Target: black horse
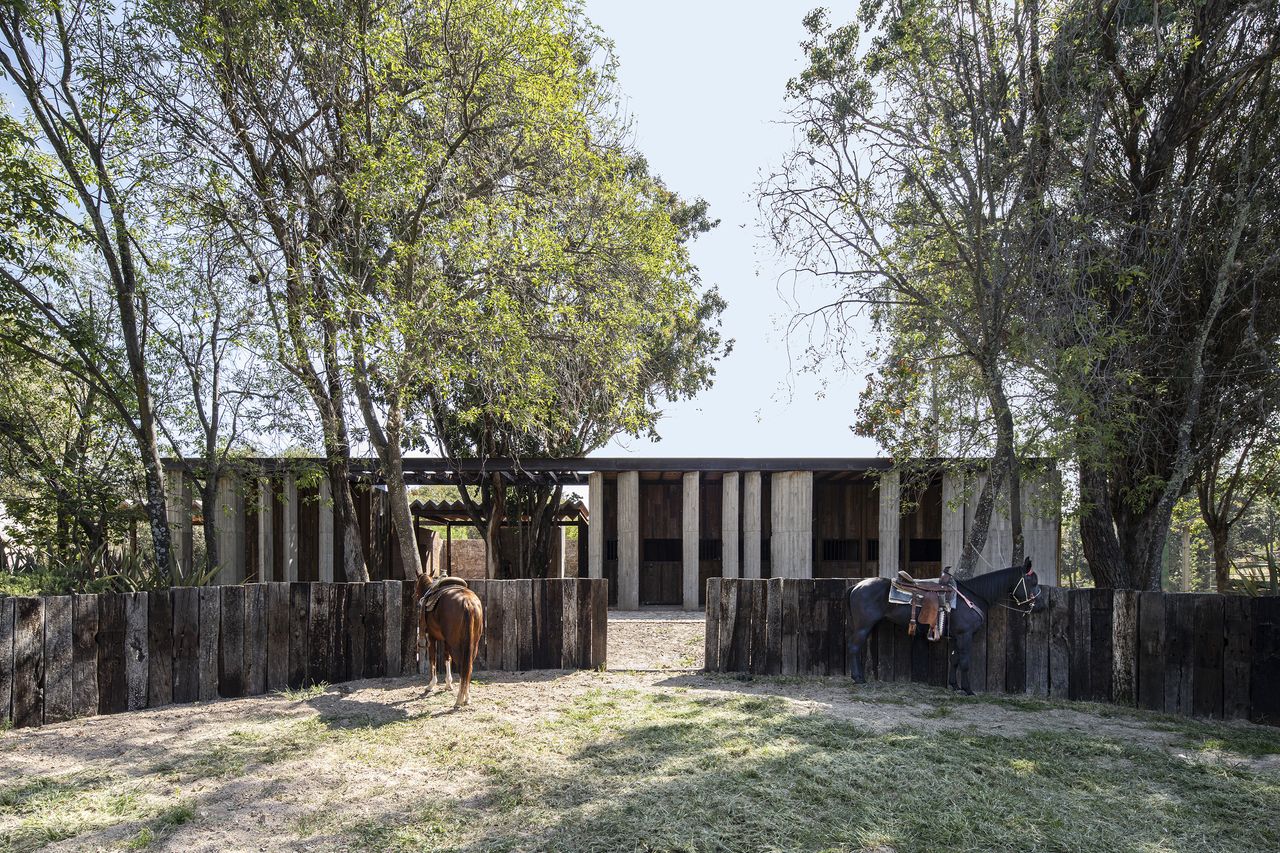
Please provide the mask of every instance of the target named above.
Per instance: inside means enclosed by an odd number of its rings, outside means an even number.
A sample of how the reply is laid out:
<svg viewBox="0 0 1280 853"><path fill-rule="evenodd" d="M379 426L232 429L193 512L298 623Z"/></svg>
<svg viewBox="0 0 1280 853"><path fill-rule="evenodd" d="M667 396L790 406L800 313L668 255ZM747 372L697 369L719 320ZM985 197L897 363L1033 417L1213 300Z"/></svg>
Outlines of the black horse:
<svg viewBox="0 0 1280 853"><path fill-rule="evenodd" d="M969 673L973 634L985 624L987 611L994 606L1006 606L1023 613L1041 611L1046 605L1029 556L1022 567L1013 566L957 582L956 605L947 618L946 634L954 642L949 656L948 685L972 696ZM910 622L910 605L888 602L891 581L887 578L876 577L863 580L848 592L849 627L848 654L851 676L856 683L865 683L865 676L861 654L867 639L876 624L884 618L904 628ZM1005 598L1011 599L1011 604L1005 604Z"/></svg>

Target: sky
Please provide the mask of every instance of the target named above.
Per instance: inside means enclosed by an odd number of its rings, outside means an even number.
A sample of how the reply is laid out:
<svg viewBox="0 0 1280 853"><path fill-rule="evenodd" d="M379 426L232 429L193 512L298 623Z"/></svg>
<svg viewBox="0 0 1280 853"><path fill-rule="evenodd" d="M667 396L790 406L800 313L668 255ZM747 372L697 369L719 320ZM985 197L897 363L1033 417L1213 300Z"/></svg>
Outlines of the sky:
<svg viewBox="0 0 1280 853"><path fill-rule="evenodd" d="M821 293L782 275L786 267L761 235L753 193L762 171L779 162L790 146L791 130L782 124L786 81L802 70L802 18L819 0L742 3L723 0L587 0L587 14L616 45L620 86L634 129L634 141L657 174L684 197L705 197L720 227L696 240L691 251L705 284L718 286L729 305L723 317L723 333L736 341L732 354L718 366L715 385L694 399L666 405L658 443L623 437L595 454L609 456L882 456L875 443L850 432L861 376L800 374L788 353L785 327L795 304L816 305ZM803 349L803 341L792 340L792 349Z"/></svg>

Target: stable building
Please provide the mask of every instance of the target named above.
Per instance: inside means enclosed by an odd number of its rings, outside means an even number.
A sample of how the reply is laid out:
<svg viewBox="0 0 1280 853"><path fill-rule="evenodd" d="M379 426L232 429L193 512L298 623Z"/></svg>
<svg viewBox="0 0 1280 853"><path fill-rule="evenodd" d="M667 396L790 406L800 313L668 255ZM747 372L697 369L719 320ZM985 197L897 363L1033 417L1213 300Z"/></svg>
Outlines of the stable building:
<svg viewBox="0 0 1280 853"><path fill-rule="evenodd" d="M576 561L579 575L610 579L610 605L626 610L654 606L701 608L708 577L782 578L894 576L900 568L921 576L937 576L943 566L958 565L984 479L985 464L949 461L903 467L886 458L647 458L597 458L461 461L456 472L447 459L406 458L405 478L408 485L473 483L497 473L513 485L587 486L587 503L569 499L556 514L556 524L577 529ZM320 460L254 459L242 461L219 482L217 512L223 583L251 580L333 580L343 533L333 521L331 490ZM1024 474L1022 504L1025 553L1031 557L1043 584L1057 584L1060 543L1059 479L1052 463L1032 462ZM404 578L376 459L353 460L358 524L372 579ZM422 561L442 573L449 572L448 542L433 541L428 526L468 524L460 505L417 502L413 507ZM200 521L191 501L191 486L177 463L169 463L170 520L175 529L180 563L190 566L193 524ZM1006 496L994 513L978 571L1005 567L1013 562ZM564 572L564 539L551 574Z"/></svg>

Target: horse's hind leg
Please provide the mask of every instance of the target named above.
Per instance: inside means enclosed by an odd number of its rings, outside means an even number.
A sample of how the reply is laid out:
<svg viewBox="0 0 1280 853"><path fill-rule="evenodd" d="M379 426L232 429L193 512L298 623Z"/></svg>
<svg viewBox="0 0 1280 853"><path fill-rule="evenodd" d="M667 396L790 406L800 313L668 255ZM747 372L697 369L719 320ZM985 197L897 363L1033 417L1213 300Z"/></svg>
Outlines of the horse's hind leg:
<svg viewBox="0 0 1280 853"><path fill-rule="evenodd" d="M970 679L970 666L973 637L971 633L957 634L954 640L951 657L955 665L955 673L949 680L949 686L960 689L967 695L973 695Z"/></svg>
<svg viewBox="0 0 1280 853"><path fill-rule="evenodd" d="M453 689L452 664L452 660L451 647L446 642L445 647L445 683L446 689L452 691Z"/></svg>
<svg viewBox="0 0 1280 853"><path fill-rule="evenodd" d="M437 684L436 651L436 641L428 634L425 639L427 663L430 675L427 687L427 693L433 692Z"/></svg>
<svg viewBox="0 0 1280 853"><path fill-rule="evenodd" d="M850 676L855 683L865 683L865 676L862 655L865 644L870 632L870 628L864 627L851 631L847 652L847 659Z"/></svg>

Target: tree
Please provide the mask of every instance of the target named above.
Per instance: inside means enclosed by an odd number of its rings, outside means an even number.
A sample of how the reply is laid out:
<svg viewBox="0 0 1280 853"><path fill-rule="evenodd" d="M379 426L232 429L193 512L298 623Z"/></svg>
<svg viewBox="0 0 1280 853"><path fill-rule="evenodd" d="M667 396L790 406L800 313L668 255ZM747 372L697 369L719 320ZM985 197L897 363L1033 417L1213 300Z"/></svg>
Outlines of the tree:
<svg viewBox="0 0 1280 853"><path fill-rule="evenodd" d="M65 280L65 269L32 260L31 254L1 258L0 276L9 297L26 304L31 318L59 343L59 351L29 346L27 351L92 385L105 403L113 407L131 434L143 472L154 559L162 570L172 565L163 478L145 343L141 220L145 219L145 197L135 184L145 167L135 132L145 116L121 68L130 60L121 43L121 29L109 4L51 1L9 4L0 10L0 69L16 90L34 122L22 161L41 163L37 173L27 169L25 177L42 177L18 202L24 220L49 224L90 251L114 298L110 342L119 346L119 354L101 348L108 337L84 325L89 318L68 313L68 303L55 293ZM23 347L33 339L13 337L9 341Z"/></svg>
<svg viewBox="0 0 1280 853"><path fill-rule="evenodd" d="M690 397L712 381L715 361L731 346L717 330L724 302L713 288L704 292L688 255L687 242L712 227L703 201L686 203L649 173L644 161L618 153L586 180L577 178L578 191L551 194L501 227L524 238L518 261L479 270L455 298L440 300L455 311L438 318L452 332L446 362L461 367L426 386L431 433L449 459L477 459L584 456L620 434L656 436L662 401ZM553 515L563 496L559 485L513 485L499 472L487 476L474 496L462 490L462 498L487 544L490 575L543 573L550 562ZM503 525L528 517L530 535L520 537L520 551L512 554L499 536Z"/></svg>
<svg viewBox="0 0 1280 853"><path fill-rule="evenodd" d="M865 35L857 22L833 27L822 9L805 18L807 68L787 86L797 145L760 187L761 210L768 232L781 252L795 260L795 273L834 283L835 295L819 309L799 313L792 330L817 317L828 340L811 350L821 357L827 345L842 355L853 320L866 308L885 346L861 409L858 429L883 441L895 457L907 457L938 435L967 436L958 442L992 459L957 573L971 575L985 542L997 495L1008 486L1015 560L1022 556L1020 447L1011 391L1022 356L1022 316L1034 284L1026 246L1038 239L1028 226L1041 200L1049 120L1041 97L1042 19L1038 5L941 1L906 4L862 3L860 16L872 29ZM931 397L916 417L903 421L904 413L922 402L922 391Z"/></svg>
<svg viewBox="0 0 1280 853"><path fill-rule="evenodd" d="M1236 446L1241 433L1213 439L1214 421L1223 412L1243 411L1261 385L1275 382L1275 346L1280 300L1276 274L1278 235L1272 215L1277 202L1277 88L1273 73L1280 44L1280 12L1275 3L1114 2L1100 5L1068 4L1055 20L1054 59L1044 72L1047 112L1059 117L1047 180L1054 189L1044 196L1041 299L1027 321L1046 344L1039 359L1078 462L1082 541L1098 585L1155 590L1174 503L1191 488L1196 468L1211 463L1214 447Z"/></svg>

